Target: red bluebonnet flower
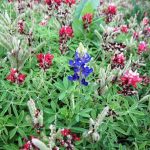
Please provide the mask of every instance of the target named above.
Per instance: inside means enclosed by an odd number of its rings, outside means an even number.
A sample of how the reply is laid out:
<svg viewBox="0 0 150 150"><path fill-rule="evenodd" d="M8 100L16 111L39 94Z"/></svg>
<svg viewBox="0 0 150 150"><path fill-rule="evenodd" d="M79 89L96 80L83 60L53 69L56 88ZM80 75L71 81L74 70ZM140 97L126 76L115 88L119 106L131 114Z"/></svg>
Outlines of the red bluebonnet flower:
<svg viewBox="0 0 150 150"><path fill-rule="evenodd" d="M34 0L35 4L41 3L40 2L41 0Z"/></svg>
<svg viewBox="0 0 150 150"><path fill-rule="evenodd" d="M116 26L113 30L113 32L118 32L120 29L117 27Z"/></svg>
<svg viewBox="0 0 150 150"><path fill-rule="evenodd" d="M56 6L55 7L57 10L58 8L63 2L63 0L45 0L45 3L50 7Z"/></svg>
<svg viewBox="0 0 150 150"><path fill-rule="evenodd" d="M52 66L52 61L54 57L53 55L49 54L50 53L44 54L41 53L37 55L37 59L39 63L39 67L45 70L49 68L50 68L51 64Z"/></svg>
<svg viewBox="0 0 150 150"><path fill-rule="evenodd" d="M148 47L146 42L143 41L139 43L141 44L138 45L138 53L140 54L146 51L147 51L147 49Z"/></svg>
<svg viewBox="0 0 150 150"><path fill-rule="evenodd" d="M63 55L67 50L67 41L73 37L74 35L73 34L73 30L71 26L63 26L60 30L59 32L59 36L60 50Z"/></svg>
<svg viewBox="0 0 150 150"><path fill-rule="evenodd" d="M138 32L134 32L133 34L133 38L136 40L138 40L139 36L139 33Z"/></svg>
<svg viewBox="0 0 150 150"><path fill-rule="evenodd" d="M75 1L77 0L65 0L64 2L70 6L70 7L77 2Z"/></svg>
<svg viewBox="0 0 150 150"><path fill-rule="evenodd" d="M9 3L12 3L14 1L12 0L8 0Z"/></svg>
<svg viewBox="0 0 150 150"><path fill-rule="evenodd" d="M60 6L63 1L61 0L53 0L53 1L56 6Z"/></svg>
<svg viewBox="0 0 150 150"><path fill-rule="evenodd" d="M100 4L101 6L104 2L104 0L100 0Z"/></svg>
<svg viewBox="0 0 150 150"><path fill-rule="evenodd" d="M22 146L24 147L20 149L22 150L30 150L32 146L31 142L29 141L28 141Z"/></svg>
<svg viewBox="0 0 150 150"><path fill-rule="evenodd" d="M142 24L146 26L147 25L149 24L149 20L148 17L144 17L142 23Z"/></svg>
<svg viewBox="0 0 150 150"><path fill-rule="evenodd" d="M125 85L130 86L130 85L136 88L137 87L137 83L140 83L142 80L143 79L139 77L139 73L135 72L134 72L131 70L130 70L126 72L121 78L122 85Z"/></svg>
<svg viewBox="0 0 150 150"><path fill-rule="evenodd" d="M32 139L36 138L32 136L31 135L30 139L24 139L25 144L24 144L20 150L31 150L31 149L35 150L39 150L39 148L38 148L32 143Z"/></svg>
<svg viewBox="0 0 150 150"><path fill-rule="evenodd" d="M60 150L59 147L54 146L56 147L52 148L52 150Z"/></svg>
<svg viewBox="0 0 150 150"><path fill-rule="evenodd" d="M67 149L68 150L74 150L74 144L76 141L80 141L80 139L76 134L72 133L70 129L63 129L62 128L61 133L63 137L63 139L58 139L59 142L61 146Z"/></svg>
<svg viewBox="0 0 150 150"><path fill-rule="evenodd" d="M112 68L116 68L114 67L119 68L117 67L123 68L125 63L125 58L123 53L119 53L121 54L115 54L112 59Z"/></svg>
<svg viewBox="0 0 150 150"><path fill-rule="evenodd" d="M72 38L73 36L73 30L71 26L64 26L60 29L59 34L59 35L62 39L62 37L65 38Z"/></svg>
<svg viewBox="0 0 150 150"><path fill-rule="evenodd" d="M141 78L137 72L133 72L132 70L129 70L126 72L125 73L123 76L122 75L120 79L121 79L123 89L122 90L122 91L117 92L120 94L126 95L124 96L129 95L129 96L137 94L138 92L133 89L132 87L136 88L137 87L137 83L141 83L143 79Z"/></svg>
<svg viewBox="0 0 150 150"><path fill-rule="evenodd" d="M13 83L22 84L24 81L26 77L26 75L24 74L19 73L19 71L13 68L12 68L9 75L6 77L6 79Z"/></svg>
<svg viewBox="0 0 150 150"><path fill-rule="evenodd" d="M149 34L150 32L150 27L147 27L146 29Z"/></svg>
<svg viewBox="0 0 150 150"><path fill-rule="evenodd" d="M80 137L79 137L75 134L71 134L73 140L76 141L80 141Z"/></svg>
<svg viewBox="0 0 150 150"><path fill-rule="evenodd" d="M143 84L146 85L150 84L150 77L146 76L141 76Z"/></svg>
<svg viewBox="0 0 150 150"><path fill-rule="evenodd" d="M61 129L61 133L63 136L67 136L71 134L71 130L69 129L63 129L62 131Z"/></svg>
<svg viewBox="0 0 150 150"><path fill-rule="evenodd" d="M126 25L122 25L121 28L121 32L126 33L128 33L128 26Z"/></svg>
<svg viewBox="0 0 150 150"><path fill-rule="evenodd" d="M149 37L150 37L150 27L145 27L143 33L145 35Z"/></svg>
<svg viewBox="0 0 150 150"><path fill-rule="evenodd" d="M109 4L109 5L106 11L108 13L106 14L116 15L117 11L117 7L113 4Z"/></svg>
<svg viewBox="0 0 150 150"><path fill-rule="evenodd" d="M45 0L45 2L47 5L51 5L52 4L52 0Z"/></svg>
<svg viewBox="0 0 150 150"><path fill-rule="evenodd" d="M94 14L88 13L86 14L82 17L84 29L88 29L90 24L91 24L93 19L93 15Z"/></svg>
<svg viewBox="0 0 150 150"><path fill-rule="evenodd" d="M18 30L20 34L23 34L23 32L24 34L25 24L24 20L19 20L18 25Z"/></svg>
<svg viewBox="0 0 150 150"><path fill-rule="evenodd" d="M111 5L110 3L106 9L103 10L105 11L103 11L106 16L106 23L107 23L111 22L114 16L114 14L115 16L117 12L117 8L112 2Z"/></svg>
<svg viewBox="0 0 150 150"><path fill-rule="evenodd" d="M72 67L74 71L74 75L70 76L68 76L68 79L71 81L78 81L82 84L86 86L88 85L88 82L84 79L87 77L93 72L93 69L87 66L87 63L90 62L91 58L90 55L85 51L87 50L83 47L84 46L80 44L80 45L75 54L75 58L74 60L70 60L69 63L71 67Z"/></svg>

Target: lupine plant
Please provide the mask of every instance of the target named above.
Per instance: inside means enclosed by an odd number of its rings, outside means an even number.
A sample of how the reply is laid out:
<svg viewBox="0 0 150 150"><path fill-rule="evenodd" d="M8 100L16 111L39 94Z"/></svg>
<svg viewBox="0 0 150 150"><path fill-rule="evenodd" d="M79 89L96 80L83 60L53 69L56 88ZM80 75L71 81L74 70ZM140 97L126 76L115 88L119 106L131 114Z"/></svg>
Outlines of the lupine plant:
<svg viewBox="0 0 150 150"><path fill-rule="evenodd" d="M137 0L58 0L4 0L0 2L0 112L0 149L3 150L94 150L149 150L150 148L150 72L150 17L149 13L150 3L148 0L141 1Z"/></svg>
<svg viewBox="0 0 150 150"><path fill-rule="evenodd" d="M84 47L81 42L79 46L77 49L75 54L75 58L74 60L70 60L69 63L69 65L73 68L74 72L75 73L71 76L68 76L68 79L72 81L79 81L79 84L82 84L86 86L88 85L88 82L84 79L87 77L93 72L93 69L87 66L87 64L91 59L90 55L87 52L86 48L84 48Z"/></svg>

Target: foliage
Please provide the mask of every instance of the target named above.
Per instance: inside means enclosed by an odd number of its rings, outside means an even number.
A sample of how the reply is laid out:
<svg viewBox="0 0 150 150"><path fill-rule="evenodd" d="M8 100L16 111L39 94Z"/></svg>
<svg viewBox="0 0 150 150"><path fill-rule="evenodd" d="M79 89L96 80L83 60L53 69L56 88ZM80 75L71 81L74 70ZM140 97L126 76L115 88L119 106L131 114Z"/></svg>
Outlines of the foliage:
<svg viewBox="0 0 150 150"><path fill-rule="evenodd" d="M74 36L65 43L68 50L62 55L59 49L59 31L62 26L58 17L52 15L47 17L50 10L47 5L43 2L36 3L32 2L33 7L27 7L20 14L16 9L17 1L10 3L6 1L0 2L0 91L0 149L5 150L17 150L22 148L25 143L24 138L30 140L30 136L37 137L31 142L43 145L45 149L49 149L49 138L52 132L49 125L54 125L59 133L56 137L60 138L60 129L69 129L80 137L80 141L73 142L75 150L89 149L92 150L123 150L125 149L146 150L150 149L150 119L149 115L150 109L150 54L150 33L146 32L145 28L150 27L149 23L145 26L141 23L144 17L143 8L140 1L136 5L134 0L133 4L126 2L128 10L124 10L123 3L121 0L116 2L118 14L110 17L112 17L110 22L106 22L109 16L105 11L109 5L107 1L99 7L99 0L81 0L75 7L75 11L72 17L74 19L68 21L74 32ZM72 82L68 80L68 76L72 75L74 71L69 64L69 60L73 60L76 51L81 42L87 50L88 54L92 57L88 65L94 70L87 78L89 85L84 87L80 82ZM120 78L129 70L133 70L133 72L138 72L143 80L136 88L132 86L128 89L131 94L123 94L124 86ZM6 78L9 73L11 68L15 68L27 75L23 84L10 83ZM38 53L43 54L50 53L55 57L46 70L39 68L37 58ZM114 54L123 53L126 59L122 68L118 66L114 68L113 60ZM93 18L92 22L89 26L88 30L84 29L82 17L87 13L93 14ZM138 46L141 41L145 41L147 45L147 49L138 55ZM18 23L20 19L25 21L24 33L20 33ZM32 111L27 108L31 105L29 102L30 98L34 100L36 105ZM39 118L35 120L33 112L37 110L41 113ZM121 26L127 24L128 29L127 33L121 31ZM139 33L138 40L133 37L134 31ZM40 26L41 20L47 21L45 26ZM140 18L136 15L140 10ZM96 140L91 138L94 134L92 133L96 133L94 137ZM134 10L129 9L131 4ZM42 62L47 66L46 61ZM95 131L90 132L94 127ZM53 146L56 144L54 139ZM58 14L56 7L55 10ZM40 146L36 146L41 149Z"/></svg>

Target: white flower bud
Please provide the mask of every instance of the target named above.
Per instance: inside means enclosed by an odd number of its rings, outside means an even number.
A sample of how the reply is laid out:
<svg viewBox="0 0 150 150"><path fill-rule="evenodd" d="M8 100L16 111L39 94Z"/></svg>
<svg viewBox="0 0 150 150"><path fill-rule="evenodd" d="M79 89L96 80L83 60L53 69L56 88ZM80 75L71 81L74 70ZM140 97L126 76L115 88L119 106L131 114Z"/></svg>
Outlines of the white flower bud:
<svg viewBox="0 0 150 150"><path fill-rule="evenodd" d="M100 135L96 132L95 131L92 135L93 142L94 141L99 141L100 139Z"/></svg>
<svg viewBox="0 0 150 150"><path fill-rule="evenodd" d="M82 43L80 43L79 46L76 51L80 54L83 55L87 53L87 49L84 47Z"/></svg>

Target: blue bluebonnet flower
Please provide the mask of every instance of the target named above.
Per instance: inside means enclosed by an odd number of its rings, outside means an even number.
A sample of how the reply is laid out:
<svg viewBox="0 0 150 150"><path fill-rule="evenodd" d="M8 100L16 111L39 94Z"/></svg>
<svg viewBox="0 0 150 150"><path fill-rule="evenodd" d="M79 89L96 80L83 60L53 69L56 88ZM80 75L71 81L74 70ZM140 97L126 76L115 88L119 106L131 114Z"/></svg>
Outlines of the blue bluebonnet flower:
<svg viewBox="0 0 150 150"><path fill-rule="evenodd" d="M75 58L74 60L70 60L69 63L69 65L73 68L74 72L74 73L72 76L68 76L68 79L71 81L78 81L82 84L86 86L88 85L88 82L84 79L87 77L93 72L93 69L88 66L87 65L88 61L89 63L91 59L91 57L87 52L87 51L82 44L81 42L77 50L76 49Z"/></svg>

